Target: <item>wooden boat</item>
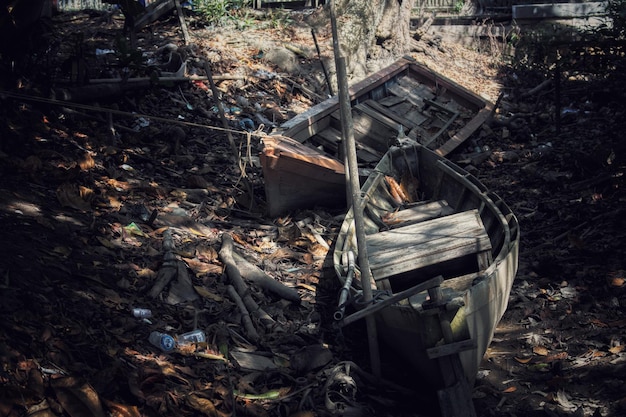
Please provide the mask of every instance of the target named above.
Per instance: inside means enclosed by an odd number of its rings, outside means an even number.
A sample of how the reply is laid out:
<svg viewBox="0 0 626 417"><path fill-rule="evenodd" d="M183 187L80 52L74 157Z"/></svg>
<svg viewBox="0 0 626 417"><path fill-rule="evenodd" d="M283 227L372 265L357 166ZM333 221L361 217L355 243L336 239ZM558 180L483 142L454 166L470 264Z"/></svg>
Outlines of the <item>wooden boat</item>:
<svg viewBox="0 0 626 417"><path fill-rule="evenodd" d="M403 58L351 87L349 91L360 169L373 168L399 136L407 136L445 156L457 147L479 128L490 115L493 107L491 103L450 80L408 58ZM273 135L263 138L260 157L264 176L268 215L275 216L297 208L306 208L315 205L331 207L345 207L345 177L344 173L339 99L335 96L298 115L281 126Z"/></svg>
<svg viewBox="0 0 626 417"><path fill-rule="evenodd" d="M358 264L350 268L350 259L359 259L353 210L348 211L337 238L333 254L334 268L346 291L336 317L343 326L369 314L375 315L379 335L415 372L414 378L426 380L430 387L444 388L450 385L450 372L441 367L445 359L458 354L465 379L472 385L481 361L492 338L496 326L505 311L518 264L519 230L517 219L501 198L489 191L475 178L456 165L424 146L411 143L391 148L378 164L361 189L364 200L364 230L374 303L365 306L360 299L362 293L361 270ZM349 292L355 312L344 318L345 296Z"/></svg>

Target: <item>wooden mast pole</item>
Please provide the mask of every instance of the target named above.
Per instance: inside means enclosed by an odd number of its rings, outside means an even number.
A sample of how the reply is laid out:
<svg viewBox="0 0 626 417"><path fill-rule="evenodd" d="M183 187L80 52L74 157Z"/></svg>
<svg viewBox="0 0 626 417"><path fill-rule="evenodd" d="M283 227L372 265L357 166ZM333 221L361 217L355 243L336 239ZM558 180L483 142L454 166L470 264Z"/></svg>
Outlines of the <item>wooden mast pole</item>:
<svg viewBox="0 0 626 417"><path fill-rule="evenodd" d="M356 232L358 251L358 261L361 272L361 282L365 303L369 302L373 299L371 283L372 279L365 239L363 212L364 200L360 190L357 159L351 108L348 87L345 58L340 52L335 11L335 0L330 1L330 13L333 38L333 46L335 57L339 96L343 143L346 153L348 180L347 186L350 191L352 208ZM366 324L372 372L376 377L381 377L381 370L380 357L375 319L374 315L367 315Z"/></svg>

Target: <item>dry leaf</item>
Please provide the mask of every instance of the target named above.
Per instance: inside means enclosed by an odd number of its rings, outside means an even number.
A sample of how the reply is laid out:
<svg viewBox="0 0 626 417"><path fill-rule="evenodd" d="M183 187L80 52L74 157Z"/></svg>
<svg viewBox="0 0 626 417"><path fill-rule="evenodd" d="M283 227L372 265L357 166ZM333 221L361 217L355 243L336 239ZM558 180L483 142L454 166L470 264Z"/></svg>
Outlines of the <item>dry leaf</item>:
<svg viewBox="0 0 626 417"><path fill-rule="evenodd" d="M624 349L624 345L618 345L610 348L609 351L610 353L617 354L623 351Z"/></svg>
<svg viewBox="0 0 626 417"><path fill-rule="evenodd" d="M78 189L80 188L75 185L70 183L64 183L57 188L56 193L57 198L60 204L65 207L69 207L75 209L83 211L88 211L92 208L89 202L82 198L83 191Z"/></svg>
<svg viewBox="0 0 626 417"><path fill-rule="evenodd" d="M391 195L396 202L396 203L401 204L410 201L408 197L396 180L390 176L385 176L385 179L388 185Z"/></svg>
<svg viewBox="0 0 626 417"><path fill-rule="evenodd" d="M538 355L542 356L546 356L549 354L549 350L546 348L542 346L537 346L533 348L533 352Z"/></svg>
<svg viewBox="0 0 626 417"><path fill-rule="evenodd" d="M532 359L532 357L525 358L521 358L515 357L514 359L519 363L524 364L528 364Z"/></svg>
<svg viewBox="0 0 626 417"><path fill-rule="evenodd" d="M514 386L511 386L507 388L502 392L507 393L511 393L516 391L518 389Z"/></svg>
<svg viewBox="0 0 626 417"><path fill-rule="evenodd" d="M110 412L110 417L142 417L137 406L126 405L107 400L103 398L103 402Z"/></svg>
<svg viewBox="0 0 626 417"><path fill-rule="evenodd" d="M80 161L78 162L80 167L82 171L86 171L95 167L95 161L91 155L92 154L86 153Z"/></svg>
<svg viewBox="0 0 626 417"><path fill-rule="evenodd" d="M198 286L194 286L194 288L199 295L204 298L214 301L218 302L222 302L223 298L222 297L207 290L205 287L196 285Z"/></svg>
<svg viewBox="0 0 626 417"><path fill-rule="evenodd" d="M106 415L102 408L99 396L95 390L88 384L73 377L65 377L53 380L51 384L55 392L57 399L67 413L72 417L92 416L97 417L105 417Z"/></svg>
<svg viewBox="0 0 626 417"><path fill-rule="evenodd" d="M219 415L214 405L211 400L201 397L195 394L189 394L186 398L188 405L195 410L207 416L212 417L218 417Z"/></svg>
<svg viewBox="0 0 626 417"><path fill-rule="evenodd" d="M221 274L223 269L221 266L201 261L197 259L193 258L182 258L187 265L194 273L196 276L210 273Z"/></svg>
<svg viewBox="0 0 626 417"><path fill-rule="evenodd" d="M573 404L572 404L567 395L563 390L559 390L555 396L555 400L558 404L566 409L573 409L577 407Z"/></svg>
<svg viewBox="0 0 626 417"><path fill-rule="evenodd" d="M551 362L559 360L564 360L568 358L568 353L566 352L562 352L546 357L545 361L547 362Z"/></svg>

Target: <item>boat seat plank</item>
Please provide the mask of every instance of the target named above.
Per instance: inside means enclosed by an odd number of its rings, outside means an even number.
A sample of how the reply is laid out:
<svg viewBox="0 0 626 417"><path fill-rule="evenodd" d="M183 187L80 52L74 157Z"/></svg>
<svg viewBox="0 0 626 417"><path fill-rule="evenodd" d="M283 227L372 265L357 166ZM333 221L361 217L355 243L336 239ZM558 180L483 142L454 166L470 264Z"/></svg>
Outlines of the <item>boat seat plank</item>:
<svg viewBox="0 0 626 417"><path fill-rule="evenodd" d="M470 210L370 235L366 239L371 270L375 280L379 280L435 264L474 254L480 254L484 261L489 261L491 246L490 240L477 210ZM486 262L481 262L482 268Z"/></svg>
<svg viewBox="0 0 626 417"><path fill-rule="evenodd" d="M391 144L395 143L398 134L397 124L393 127L387 126L376 119L366 114L355 109L353 112L353 128L356 142L365 149L368 147L372 150L379 154L381 159Z"/></svg>
<svg viewBox="0 0 626 417"><path fill-rule="evenodd" d="M390 94L390 95L382 99L375 101L386 107L391 107L401 103L405 102L405 98L397 95Z"/></svg>
<svg viewBox="0 0 626 417"><path fill-rule="evenodd" d="M422 203L411 207L388 214L383 220L387 224L390 229L407 226L411 224L417 223L452 214L455 210L444 200L439 200Z"/></svg>
<svg viewBox="0 0 626 417"><path fill-rule="evenodd" d="M403 125L407 130L413 128L417 126L412 120L408 119L375 101L369 100L362 104L362 107L369 110L369 111L376 112L381 115L386 117L389 120L393 121L396 125L399 124Z"/></svg>
<svg viewBox="0 0 626 417"><path fill-rule="evenodd" d="M320 145L325 148L329 149L332 154L337 155L341 141L342 140L340 131L332 127L329 127L317 133L315 136L311 137L310 141L316 145Z"/></svg>
<svg viewBox="0 0 626 417"><path fill-rule="evenodd" d="M372 118L394 130L398 131L398 126L403 122L410 122L405 119L401 120L392 112L388 111L385 107L380 105L372 100L368 100L365 102L355 106L355 108ZM414 127L410 124L407 124L406 127Z"/></svg>

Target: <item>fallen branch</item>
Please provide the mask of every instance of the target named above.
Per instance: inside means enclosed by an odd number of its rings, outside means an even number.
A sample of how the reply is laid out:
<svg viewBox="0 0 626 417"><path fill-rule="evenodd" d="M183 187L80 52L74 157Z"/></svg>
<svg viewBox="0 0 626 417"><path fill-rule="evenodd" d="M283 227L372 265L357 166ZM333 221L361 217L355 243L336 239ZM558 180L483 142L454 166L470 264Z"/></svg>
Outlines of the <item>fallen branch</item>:
<svg viewBox="0 0 626 417"><path fill-rule="evenodd" d="M250 317L250 314L244 303L239 295L235 289L232 285L228 285L227 292L236 304L242 314L242 321L246 334L251 341L255 342L259 340L259 335L254 326Z"/></svg>
<svg viewBox="0 0 626 417"><path fill-rule="evenodd" d="M535 87L521 94L521 97L524 98L531 96L547 88L552 84L553 80L551 79L547 79Z"/></svg>
<svg viewBox="0 0 626 417"><path fill-rule="evenodd" d="M241 297L248 310L257 317L266 328L269 328L275 325L275 321L254 301L250 294L249 290L244 281L238 268L233 256L233 241L231 236L227 234L222 234L222 246L218 254L225 265L226 272L233 286Z"/></svg>
<svg viewBox="0 0 626 417"><path fill-rule="evenodd" d="M250 262L241 255L235 251L233 251L233 257L237 265L242 276L246 279L254 283L263 289L270 291L286 300L298 303L300 302L300 297L296 290L286 286L268 275L262 270Z"/></svg>
<svg viewBox="0 0 626 417"><path fill-rule="evenodd" d="M152 85L155 81L153 78L147 77L135 77L124 80L121 78L106 78L90 79L89 84L121 83L123 81L128 84L139 83L147 83ZM157 77L156 82L161 83L201 81L208 81L208 76L201 76L193 75L191 76L163 76ZM222 75L213 75L213 80L217 81L232 80L244 80L247 78L243 75L236 75L224 74Z"/></svg>

